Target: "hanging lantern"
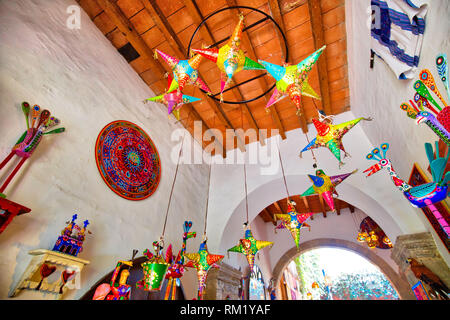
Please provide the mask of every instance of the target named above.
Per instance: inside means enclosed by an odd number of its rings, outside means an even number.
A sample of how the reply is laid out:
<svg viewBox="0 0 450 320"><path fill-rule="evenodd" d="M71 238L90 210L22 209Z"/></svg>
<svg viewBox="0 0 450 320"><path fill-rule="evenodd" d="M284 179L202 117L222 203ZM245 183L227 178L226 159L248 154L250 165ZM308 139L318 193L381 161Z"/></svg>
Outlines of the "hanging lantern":
<svg viewBox="0 0 450 320"><path fill-rule="evenodd" d="M369 235L365 232L361 232L361 230L358 234L357 239L358 242L366 242L366 240L368 236Z"/></svg>
<svg viewBox="0 0 450 320"><path fill-rule="evenodd" d="M149 260L145 262L141 265L143 269L144 278L136 283L137 288L140 288L146 291L158 291L161 289L163 281L169 268L170 264L166 262L162 256L162 252L163 246L162 240L153 242L154 249L156 254L154 256L147 248L144 252L144 254Z"/></svg>
<svg viewBox="0 0 450 320"><path fill-rule="evenodd" d="M392 247L392 243L390 239L386 236L383 238L383 243L389 246L390 247Z"/></svg>
<svg viewBox="0 0 450 320"><path fill-rule="evenodd" d="M316 281L312 283L312 289L318 289L319 287L318 283Z"/></svg>

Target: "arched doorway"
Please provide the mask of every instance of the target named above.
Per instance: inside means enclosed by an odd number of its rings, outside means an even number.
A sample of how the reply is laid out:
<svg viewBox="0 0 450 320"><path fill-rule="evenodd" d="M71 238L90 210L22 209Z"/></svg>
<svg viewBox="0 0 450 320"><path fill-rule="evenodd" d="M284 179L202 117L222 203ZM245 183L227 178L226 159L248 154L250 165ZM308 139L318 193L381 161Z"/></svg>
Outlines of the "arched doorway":
<svg viewBox="0 0 450 320"><path fill-rule="evenodd" d="M365 258L380 269L392 285L397 292L401 299L411 300L415 299L408 282L396 272L380 257L368 248L353 242L337 239L316 239L303 243L299 251L295 247L289 250L281 257L273 270L273 274L277 291L277 296L282 298L283 294L280 289L280 282L283 276L283 272L289 263L295 258L299 256L303 253L313 249L326 247L331 248L339 248L349 250Z"/></svg>

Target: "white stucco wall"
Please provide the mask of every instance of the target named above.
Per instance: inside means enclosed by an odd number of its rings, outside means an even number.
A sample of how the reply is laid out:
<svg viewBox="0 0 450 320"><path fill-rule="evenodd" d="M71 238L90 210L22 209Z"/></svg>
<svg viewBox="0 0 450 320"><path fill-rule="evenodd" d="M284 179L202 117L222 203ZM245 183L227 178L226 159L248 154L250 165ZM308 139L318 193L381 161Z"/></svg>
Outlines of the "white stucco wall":
<svg viewBox="0 0 450 320"><path fill-rule="evenodd" d="M20 105L23 100L47 108L58 118L66 129L65 133L45 137L36 151L6 190L7 197L32 209L30 213L15 218L0 236L0 299L5 299L31 260L28 251L39 248L52 249L57 236L75 212L79 215L78 224L89 218L92 235L87 235L83 251L78 257L92 262L81 272L81 290L71 290L65 296L65 300L78 298L103 276L115 267L117 260L130 258L132 249L139 249L139 257L161 234L176 164L171 161L172 147L179 145L171 140L171 132L180 126L167 118L167 111L161 105L141 103L144 99L154 95L126 61L81 10L81 30L71 30L66 27L67 7L77 2L69 0L17 0L0 2L0 93L2 100L0 107L0 160L5 157L26 127ZM103 181L97 169L94 156L94 146L99 132L107 123L120 119L131 121L142 127L150 136L158 149L162 164L162 174L159 187L152 196L142 201L129 201L114 194ZM189 219L194 223L193 230L199 233L198 237L188 241L188 251L196 252L200 243L206 200L208 166L201 165L182 165L179 170L166 229L166 244L173 243L175 251L180 250L183 220ZM196 296L196 281L195 271L190 270L182 280L189 299ZM23 291L16 299L28 298L27 292ZM2 181L7 177L3 170L0 177Z"/></svg>
<svg viewBox="0 0 450 320"><path fill-rule="evenodd" d="M388 154L399 176L407 180L411 172L413 163L417 162L424 171L429 164L425 151L424 144L428 142L433 144L439 139L429 127L423 124L419 126L400 109L401 104L412 99L415 93L413 86L414 82L419 79L419 72L426 68L430 70L434 76L438 87L442 94L446 96L444 87L438 76L435 63L437 55L443 53L450 54L450 2L446 0L431 0L429 5L423 44L419 65L416 77L411 80L398 80L389 67L380 59L376 56L374 68L370 70L370 30L367 26L369 16L370 0L346 0L346 21L347 27L349 75L351 110L356 116L371 115L375 121L360 124L369 140L375 147L384 142L390 142L390 149ZM424 215L419 215L427 230L431 232L436 242L449 264L448 253Z"/></svg>

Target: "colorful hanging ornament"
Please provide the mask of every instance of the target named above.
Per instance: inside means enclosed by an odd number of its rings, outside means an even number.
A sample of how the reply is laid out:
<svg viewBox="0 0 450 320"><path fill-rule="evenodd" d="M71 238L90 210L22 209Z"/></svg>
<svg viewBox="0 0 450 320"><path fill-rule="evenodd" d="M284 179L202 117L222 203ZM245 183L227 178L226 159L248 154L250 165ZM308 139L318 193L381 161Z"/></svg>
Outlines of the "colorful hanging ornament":
<svg viewBox="0 0 450 320"><path fill-rule="evenodd" d="M16 143L7 157L0 164L0 170L12 159L14 155L18 156L21 160L4 182L0 189L0 197L6 198L3 192L25 162L34 152L41 141L44 135L60 133L65 131L65 128L59 128L49 131L47 130L59 124L61 122L56 118L50 115L50 111L46 110L47 109L41 110L41 106L35 105L31 108L29 102L22 102L22 110L25 116L27 127L27 129ZM31 124L30 126L29 120L31 120Z"/></svg>
<svg viewBox="0 0 450 320"><path fill-rule="evenodd" d="M204 239L200 245L199 249L197 253L184 253L185 257L189 259L189 260L185 266L197 269L198 285L198 299L203 301L204 292L206 285L207 276L210 268L218 268L220 267L216 264L221 261L224 257L223 255L209 254L207 247L207 240L204 235Z"/></svg>
<svg viewBox="0 0 450 320"><path fill-rule="evenodd" d="M229 249L228 248L228 252L236 252L241 253L245 255L249 264L250 270L253 270L254 263L255 257L259 250L266 247L273 245L273 242L257 240L253 237L250 226L246 222L244 225L245 234L244 239L239 239L239 244Z"/></svg>
<svg viewBox="0 0 450 320"><path fill-rule="evenodd" d="M308 83L308 75L314 65L327 46L325 46L312 54L297 65L287 65L282 66L270 63L260 60L259 61L266 69L276 81L276 87L271 97L266 106L267 109L272 105L288 96L289 96L297 108L297 114L302 114L301 105L301 95L308 96L316 99L320 99L320 97Z"/></svg>
<svg viewBox="0 0 450 320"><path fill-rule="evenodd" d="M187 60L179 60L157 49L155 51L155 59L158 55L162 57L172 70L173 72L173 81L169 81L169 88L167 92L170 93L177 89L179 94L183 92L185 85L194 85L206 92L211 93L210 89L207 86L200 78L198 72L198 68L202 59L202 56L198 54Z"/></svg>
<svg viewBox="0 0 450 320"><path fill-rule="evenodd" d="M307 175L314 184L304 192L301 196L307 196L317 194L325 200L331 210L334 212L336 211L333 198L333 194L338 195L336 190L336 186L353 174L357 172L357 169L352 172L344 174L332 176L327 176L322 169L317 169L314 175Z"/></svg>
<svg viewBox="0 0 450 320"><path fill-rule="evenodd" d="M173 90L175 91L170 92L168 91L162 95L157 96L144 100L145 103L151 101L161 103L165 105L168 109L168 115L173 114L177 120L180 120L180 111L181 107L185 104L192 103L202 99L194 97L188 95L182 94L182 92ZM169 75L169 83L168 87L170 88L171 84L175 81Z"/></svg>
<svg viewBox="0 0 450 320"><path fill-rule="evenodd" d="M119 260L113 272L110 283L104 283L98 286L93 296L93 300L129 300L131 295L131 286L126 283L130 274L129 270L133 265L133 260L136 255L138 251L133 249L132 259L128 261ZM118 282L115 281L119 275L120 272L120 277Z"/></svg>
<svg viewBox="0 0 450 320"><path fill-rule="evenodd" d="M319 119L311 119L317 131L317 135L306 147L302 149L299 156L302 157L302 153L309 150L321 147L325 147L329 149L333 154L339 162L339 167L344 164L341 160L341 151L345 152L344 153L344 157L349 156L349 155L344 148L342 141L344 135L362 120L369 121L373 120L371 118L367 118L361 117L341 124L333 125L333 116L324 116L319 112Z"/></svg>
<svg viewBox="0 0 450 320"><path fill-rule="evenodd" d="M223 91L230 83L235 74L243 70L264 70L264 66L246 57L241 47L241 37L244 25L243 23L244 17L241 13L239 16L239 21L233 32L232 36L227 43L219 49L215 48L209 49L192 49L192 51L201 55L216 63L221 72L221 77L220 81L221 85L221 99L223 102Z"/></svg>
<svg viewBox="0 0 450 320"><path fill-rule="evenodd" d="M143 268L144 278L140 280L136 283L136 287L142 289L146 291L160 291L167 272L169 267L169 263L167 263L163 257L162 251L163 249L163 240L161 239L158 241L154 241L153 244L155 254L152 254L147 248L143 253L149 260L141 264L142 268Z"/></svg>
<svg viewBox="0 0 450 320"><path fill-rule="evenodd" d="M449 237L450 228L445 219L436 208L434 204L447 198L448 190L448 183L450 180L450 171L444 175L446 165L450 156L450 152L446 157L439 157L439 151L438 142L436 142L436 158L435 158L432 145L428 143L425 144L426 153L429 161L433 179L432 182L413 187L400 178L399 178L394 169L390 160L385 156L389 148L389 143L384 143L378 148L373 149L366 157L366 159L378 161L378 163L364 171L368 177L384 168L387 169L393 182L398 189L402 191L407 200L415 207L420 208L427 206L431 211L445 232Z"/></svg>
<svg viewBox="0 0 450 320"><path fill-rule="evenodd" d="M166 262L170 264L166 277L168 281L164 300L168 300L171 296L171 300L175 300L176 287L181 285L179 279L184 275L185 269L184 267L185 263L185 259L184 254L186 251L186 244L188 239L196 237L196 232L188 232L192 227L192 221L185 221L183 227L183 241L182 248L179 252L175 259L173 255L172 250L172 245L169 245L166 252Z"/></svg>
<svg viewBox="0 0 450 320"><path fill-rule="evenodd" d="M275 214L274 217L277 220L281 220L282 222L280 226L277 226L277 229L285 228L288 229L292 236L298 250L300 249L299 245L300 237L300 232L301 228L307 227L310 229L309 225L305 223L314 213L305 213L299 214L297 211L295 205L297 204L293 201L287 198L287 208L288 206L287 214Z"/></svg>

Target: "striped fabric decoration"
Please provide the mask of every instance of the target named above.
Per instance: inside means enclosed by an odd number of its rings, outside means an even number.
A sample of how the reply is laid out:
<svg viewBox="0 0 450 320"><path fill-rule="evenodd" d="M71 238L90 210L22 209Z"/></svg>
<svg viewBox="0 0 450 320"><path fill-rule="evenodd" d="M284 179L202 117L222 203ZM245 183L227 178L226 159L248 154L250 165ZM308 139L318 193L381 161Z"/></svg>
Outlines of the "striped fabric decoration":
<svg viewBox="0 0 450 320"><path fill-rule="evenodd" d="M376 55L386 62L399 79L411 79L415 77L417 71L426 23L425 19L428 9L428 0L371 0L371 4L374 17L371 32L372 39L371 43L372 49Z"/></svg>

